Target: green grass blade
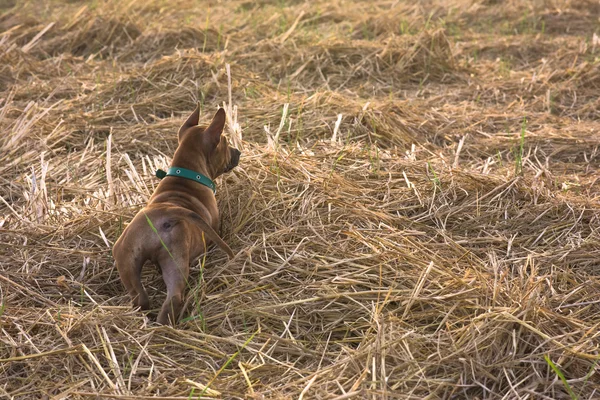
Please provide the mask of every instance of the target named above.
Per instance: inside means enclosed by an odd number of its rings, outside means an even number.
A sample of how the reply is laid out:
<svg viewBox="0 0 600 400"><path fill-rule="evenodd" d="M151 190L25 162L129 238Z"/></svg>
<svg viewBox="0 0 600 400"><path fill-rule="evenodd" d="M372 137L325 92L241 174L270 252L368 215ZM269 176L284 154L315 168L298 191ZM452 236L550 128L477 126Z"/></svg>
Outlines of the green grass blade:
<svg viewBox="0 0 600 400"><path fill-rule="evenodd" d="M568 392L572 400L578 400L578 396L574 393L570 386L561 370L555 365L549 357L548 355L544 355L544 358L546 362L556 374L563 383Z"/></svg>
<svg viewBox="0 0 600 400"><path fill-rule="evenodd" d="M259 331L256 331L246 340L240 349L230 356L228 360L225 363L217 372L211 379L207 384L203 391L201 392L200 397L204 395L214 381L220 374L237 356L253 339L255 336Z"/></svg>
<svg viewBox="0 0 600 400"><path fill-rule="evenodd" d="M525 135L527 123L527 118L523 116L523 120L521 128L520 142L518 152L516 156L515 165L515 175L523 174L522 173L523 167L523 163L524 145Z"/></svg>

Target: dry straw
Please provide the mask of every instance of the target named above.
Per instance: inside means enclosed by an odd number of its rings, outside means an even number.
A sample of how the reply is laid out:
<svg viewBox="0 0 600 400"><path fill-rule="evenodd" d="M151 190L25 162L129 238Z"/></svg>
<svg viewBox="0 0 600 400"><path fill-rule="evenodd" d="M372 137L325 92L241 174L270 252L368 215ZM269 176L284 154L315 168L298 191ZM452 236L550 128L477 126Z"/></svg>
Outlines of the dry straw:
<svg viewBox="0 0 600 400"><path fill-rule="evenodd" d="M598 89L600 80L596 34L598 4L594 1L493 2L464 0L407 2L185 2L38 2L0 5L0 376L0 398L61 398L170 399L211 398L359 399L476 398L483 399L590 399L599 397L600 290ZM217 181L223 237L237 254L230 262L216 249L194 264L183 321L175 327L157 326L154 317L133 309L112 264L111 246L157 185L153 170L166 167L177 145L176 128L199 101L204 124L222 103L227 111L227 134L244 152L238 169ZM164 287L159 271L147 265L143 278L156 308L163 301Z"/></svg>

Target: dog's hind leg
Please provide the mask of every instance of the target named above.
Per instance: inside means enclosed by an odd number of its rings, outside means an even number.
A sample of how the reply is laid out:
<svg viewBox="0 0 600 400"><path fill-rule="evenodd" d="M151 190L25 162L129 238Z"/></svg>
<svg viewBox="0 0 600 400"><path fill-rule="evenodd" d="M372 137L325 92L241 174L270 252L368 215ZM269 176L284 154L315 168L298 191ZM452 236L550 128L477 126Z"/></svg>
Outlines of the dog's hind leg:
<svg viewBox="0 0 600 400"><path fill-rule="evenodd" d="M157 318L157 322L164 325L171 323L175 324L183 306L184 294L188 283L189 267L189 259L187 255L175 256L173 259L170 254L167 255L163 254L159 260L159 264L161 268L163 279L166 285L167 291L167 297ZM179 254L177 252L172 254Z"/></svg>
<svg viewBox="0 0 600 400"><path fill-rule="evenodd" d="M141 281L141 273L142 267L145 261L140 257L131 256L123 256L115 257L115 263L122 282L132 299L134 306L139 307L143 310L149 310L149 299Z"/></svg>

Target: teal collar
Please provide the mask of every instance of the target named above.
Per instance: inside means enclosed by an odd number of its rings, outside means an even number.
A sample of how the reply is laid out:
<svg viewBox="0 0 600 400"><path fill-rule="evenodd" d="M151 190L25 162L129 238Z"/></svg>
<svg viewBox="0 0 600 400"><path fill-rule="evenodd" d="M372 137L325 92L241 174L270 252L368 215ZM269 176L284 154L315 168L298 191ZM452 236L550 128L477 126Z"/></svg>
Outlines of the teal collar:
<svg viewBox="0 0 600 400"><path fill-rule="evenodd" d="M166 172L160 169L156 170L156 175L160 180L167 176L174 176L192 180L210 188L216 195L216 186L212 180L204 175L200 173L187 169L179 167L170 167Z"/></svg>

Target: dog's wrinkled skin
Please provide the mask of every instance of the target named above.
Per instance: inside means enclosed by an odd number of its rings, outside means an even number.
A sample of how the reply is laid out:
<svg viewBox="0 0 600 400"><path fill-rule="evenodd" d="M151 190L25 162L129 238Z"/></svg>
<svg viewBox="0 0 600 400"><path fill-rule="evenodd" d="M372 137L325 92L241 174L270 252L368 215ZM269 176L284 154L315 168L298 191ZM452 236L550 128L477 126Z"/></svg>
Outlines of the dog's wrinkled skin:
<svg viewBox="0 0 600 400"><path fill-rule="evenodd" d="M181 310L191 261L203 253L210 241L215 242L232 257L233 253L215 232L219 230L219 213L215 196L211 189L197 182L179 177L167 176L159 184L146 207L137 214L114 245L113 254L121 280L132 298L135 305L146 311L149 307L149 299L140 279L143 265L148 259L160 267L167 290L167 297L159 313L157 320L160 324L175 323ZM178 134L179 144L174 156L172 165L202 173L213 180L238 165L241 152L228 145L228 141L222 134L225 121L225 113L223 109L218 110L209 126L205 129L198 126L200 108L197 107L180 129ZM153 231L148 219L157 230L157 233Z"/></svg>

